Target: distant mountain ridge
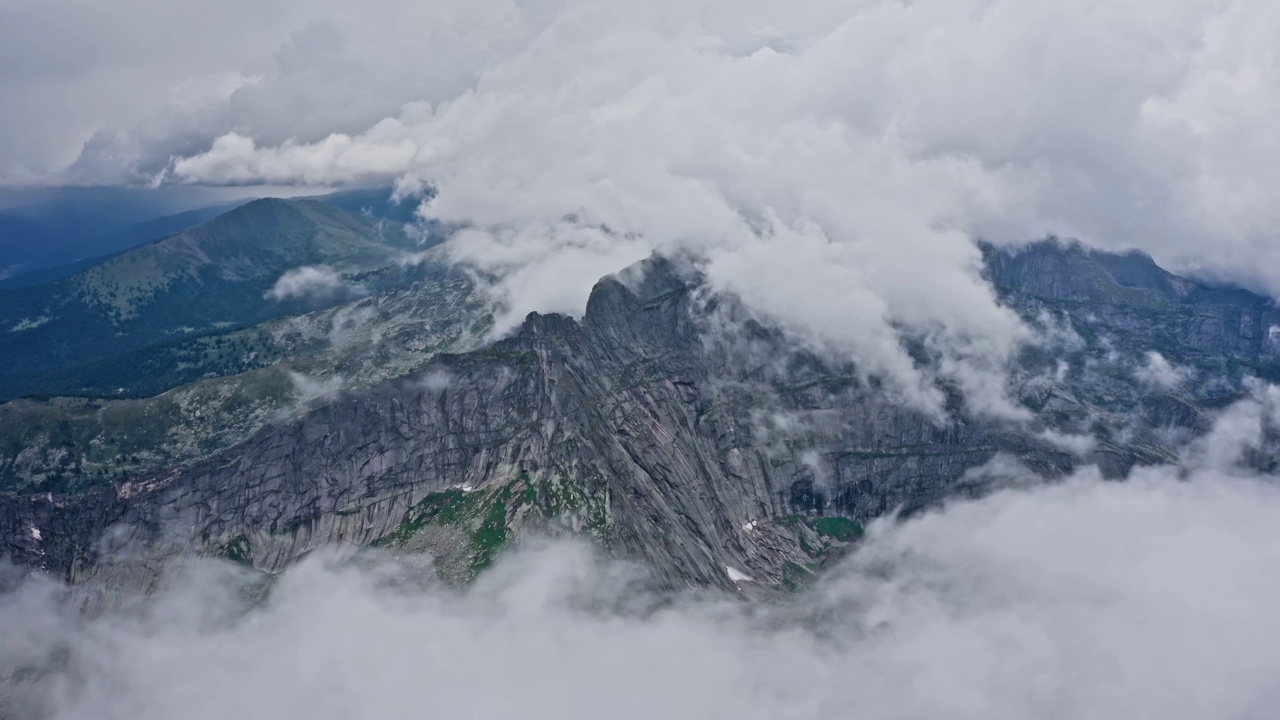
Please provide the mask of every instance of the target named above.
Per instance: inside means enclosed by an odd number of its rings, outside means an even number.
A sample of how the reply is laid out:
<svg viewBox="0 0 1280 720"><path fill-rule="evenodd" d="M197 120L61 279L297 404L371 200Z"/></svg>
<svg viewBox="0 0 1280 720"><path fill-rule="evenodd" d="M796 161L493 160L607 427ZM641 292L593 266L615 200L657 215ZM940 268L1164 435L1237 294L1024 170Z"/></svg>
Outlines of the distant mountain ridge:
<svg viewBox="0 0 1280 720"><path fill-rule="evenodd" d="M172 235L209 220L235 208L242 203L232 203L193 210L143 221L103 235L94 237L81 248L73 250L61 249L58 254L45 255L46 262L37 262L38 268L16 273L0 280L0 288L27 287L52 282L95 266L114 256L149 242ZM38 235L25 238L20 236L16 238L39 244L42 238ZM66 256L68 252L78 252L82 256L69 261ZM55 258L59 261L51 267L43 267Z"/></svg>
<svg viewBox="0 0 1280 720"><path fill-rule="evenodd" d="M158 189L131 188L58 188L22 193L6 202L4 190L0 190L0 288L26 287L52 281L79 272L114 255L198 225L253 199L215 200L211 196L172 186ZM391 187L344 190L307 197L350 212L401 223L416 220L417 199L393 202Z"/></svg>
<svg viewBox="0 0 1280 720"><path fill-rule="evenodd" d="M1066 315L1085 313L1093 317L1085 327L1086 332L1111 331L1121 343L1166 353L1180 362L1202 363L1222 371L1250 371L1263 377L1280 379L1280 309L1272 299L1240 288L1208 285L1174 275L1159 267L1152 258L1140 252L1110 253L1094 250L1073 242L1054 241L1033 244L1014 251L985 246L986 273L1003 301L1028 316L1044 308Z"/></svg>
<svg viewBox="0 0 1280 720"><path fill-rule="evenodd" d="M215 216L237 204L233 197L197 188L166 187L162 188L66 187L20 190L0 189L0 277L9 277L34 270L51 269L74 262L115 253L186 228Z"/></svg>
<svg viewBox="0 0 1280 720"><path fill-rule="evenodd" d="M0 289L0 398L13 395L6 382L21 386L23 374L84 362L211 330L256 324L266 319L304 312L343 300L340 290L378 281L376 271L393 266L409 252L419 249L400 224L350 212L316 201L267 199L249 202L198 226L130 250L73 275L42 286ZM320 265L342 281L328 297L301 296L271 300L264 296L287 270Z"/></svg>

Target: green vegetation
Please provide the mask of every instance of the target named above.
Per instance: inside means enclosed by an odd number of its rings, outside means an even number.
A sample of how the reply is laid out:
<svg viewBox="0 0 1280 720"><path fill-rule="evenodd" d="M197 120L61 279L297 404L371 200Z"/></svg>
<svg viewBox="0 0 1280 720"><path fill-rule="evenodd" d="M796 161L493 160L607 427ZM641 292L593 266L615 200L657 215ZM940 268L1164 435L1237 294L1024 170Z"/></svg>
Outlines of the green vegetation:
<svg viewBox="0 0 1280 720"><path fill-rule="evenodd" d="M517 506L532 506L546 523L562 529L593 530L601 537L608 522L608 495L594 495L588 491L588 484L567 479L573 476L569 469L560 468L547 476L532 480L528 475L522 475L516 481L525 484L525 488L517 498Z"/></svg>
<svg viewBox="0 0 1280 720"><path fill-rule="evenodd" d="M463 533L466 541L452 555L462 566L456 577L463 582L470 580L493 563L513 537L508 523L516 516L522 516L525 523L544 523L546 530L584 533L603 540L608 523L607 492L592 496L578 483L567 480L560 475L532 478L526 474L521 475L499 487L470 491L454 488L429 494L411 508L405 519L394 532L372 543L376 547L397 547L409 545L420 533L431 528L452 528Z"/></svg>
<svg viewBox="0 0 1280 720"><path fill-rule="evenodd" d="M284 372L271 368L228 379L208 380L148 399L98 400L79 398L54 398L46 400L19 400L0 404L0 492L76 492L139 473L153 471L195 460L242 440L292 402L293 383Z"/></svg>
<svg viewBox="0 0 1280 720"><path fill-rule="evenodd" d="M820 536L830 537L843 542L851 542L862 537L864 530L860 524L846 517L834 516L812 518L811 523Z"/></svg>
<svg viewBox="0 0 1280 720"><path fill-rule="evenodd" d="M794 592L802 590L812 584L816 578L815 571L788 560L783 567L783 573L782 586L786 589Z"/></svg>
<svg viewBox="0 0 1280 720"><path fill-rule="evenodd" d="M509 490L505 487L490 507L479 527L469 536L475 552L470 568L474 574L490 565L496 555L509 539L506 524L507 505L505 501Z"/></svg>
<svg viewBox="0 0 1280 720"><path fill-rule="evenodd" d="M785 562L782 569L782 580L778 587L792 591L800 590L812 583L815 578L820 563L824 564L848 553L855 547L855 543L863 537L864 529L860 523L844 516L827 516L807 517L796 513L778 518L776 522L779 526L797 529L795 536L800 550L813 561L804 565L789 561Z"/></svg>
<svg viewBox="0 0 1280 720"><path fill-rule="evenodd" d="M863 535L863 527L858 522L842 516L822 516L810 518L799 514L793 514L777 519L778 524L787 527L793 527L804 524L814 529L820 536L827 537L846 542L858 539Z"/></svg>
<svg viewBox="0 0 1280 720"><path fill-rule="evenodd" d="M373 542L372 546L379 547L404 544L424 528L432 525L447 526L456 525L473 516L480 500L480 496L466 493L459 489L452 489L429 494L412 507L407 517L394 532Z"/></svg>
<svg viewBox="0 0 1280 720"><path fill-rule="evenodd" d="M279 361L269 353L253 354L269 342L260 337L201 339L197 337L335 305L353 297L343 293L272 300L263 297L285 271L307 265L324 265L369 292L407 286L425 276L443 272L398 265L403 251L417 248L397 224L384 224L319 203L296 200L266 200L249 203L203 224L115 256L80 273L43 285L0 290L0 401L24 395L93 394L117 397L152 394L209 375L228 375Z"/></svg>
<svg viewBox="0 0 1280 720"><path fill-rule="evenodd" d="M247 537L240 535L223 545L218 554L232 562L250 567L253 565L253 555L251 543Z"/></svg>
<svg viewBox="0 0 1280 720"><path fill-rule="evenodd" d="M265 424L299 408L299 391L288 370L312 377L343 376L343 389L355 389L420 370L442 351L468 351L482 339L465 331L478 315L486 318L465 277L435 276L342 306L272 321L250 328L183 340L74 367L44 372L57 387L109 396L105 398L66 397L32 398L0 403L0 492L76 492L132 475L190 463L242 441Z"/></svg>
<svg viewBox="0 0 1280 720"><path fill-rule="evenodd" d="M467 533L467 547L463 549L467 560L465 577L469 579L492 563L508 540L507 517L511 489L509 485L492 492L481 491L467 492L457 488L429 494L416 504L395 532L372 543L374 547L399 546L405 544L427 527L458 527Z"/></svg>

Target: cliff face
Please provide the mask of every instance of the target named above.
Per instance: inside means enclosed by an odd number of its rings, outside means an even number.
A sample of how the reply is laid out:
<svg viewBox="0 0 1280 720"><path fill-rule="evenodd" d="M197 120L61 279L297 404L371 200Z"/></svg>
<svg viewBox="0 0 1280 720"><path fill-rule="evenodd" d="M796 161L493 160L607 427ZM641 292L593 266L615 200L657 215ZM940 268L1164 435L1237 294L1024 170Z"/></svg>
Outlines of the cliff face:
<svg viewBox="0 0 1280 720"><path fill-rule="evenodd" d="M1030 318L1056 312L1080 331L1081 345L1070 351L1029 351L1016 370L1023 398L1041 419L1017 425L971 419L961 412L941 424L902 405L874 382L790 347L781 334L747 320L724 327L732 305L704 295L696 278L663 258L595 287L583 320L533 314L516 335L483 350L438 358L427 370L319 405L288 424L272 426L216 457L80 495L0 498L0 539L16 561L72 580L145 587L164 560L186 553L219 554L275 572L319 546L338 543L432 553L445 576L463 580L487 564L502 545L537 534L573 533L593 537L616 555L641 559L669 586L795 587L860 530L854 522L899 509L910 511L984 488L981 476L968 472L1004 452L1049 477L1067 472L1080 460L1044 431L1091 433L1097 446L1083 456L1117 470L1170 457L1163 430L1174 425L1193 433L1204 424L1204 408L1235 392L1229 377L1216 395L1142 391L1132 377L1132 366L1154 337L1172 358L1208 361L1216 373L1266 361L1270 308L1257 296L1223 295L1172 276L1114 269L1090 254L1058 247L1045 255L993 253L987 264L1001 295ZM1057 382L1046 386L1043 369L1066 365Z"/></svg>
<svg viewBox="0 0 1280 720"><path fill-rule="evenodd" d="M1205 286L1169 273L1156 265L1150 257L1138 253L1114 254L1088 250L1079 246L1039 243L1016 253L986 248L987 274L1006 302L1024 313L1041 308L1076 314L1091 333L1111 332L1122 349L1142 349L1169 352L1185 362L1224 366L1230 361L1263 366L1280 361L1280 311L1271 300L1241 289Z"/></svg>

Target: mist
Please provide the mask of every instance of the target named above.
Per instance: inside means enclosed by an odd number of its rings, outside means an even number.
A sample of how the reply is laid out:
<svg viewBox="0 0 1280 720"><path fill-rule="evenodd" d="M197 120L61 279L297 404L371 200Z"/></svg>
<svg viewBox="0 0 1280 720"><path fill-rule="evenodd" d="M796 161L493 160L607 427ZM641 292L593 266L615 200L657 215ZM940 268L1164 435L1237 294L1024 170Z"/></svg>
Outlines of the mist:
<svg viewBox="0 0 1280 720"><path fill-rule="evenodd" d="M530 718L815 718L839 716L914 718L1264 718L1280 701L1277 605L1280 601L1280 490L1267 479L1210 471L1153 467L1122 482L1106 482L1090 469L1059 483L1006 490L903 521L886 518L871 524L864 543L809 590L778 603L753 606L728 597L653 594L640 568L602 559L585 545L533 543L511 553L463 592L432 582L430 568L411 559L312 557L282 574L263 602L247 612L256 576L243 568L206 561L175 569L147 605L82 622L58 600L62 593L51 581L30 577L0 598L0 674L6 686L5 716L41 718L517 717Z"/></svg>
<svg viewBox="0 0 1280 720"><path fill-rule="evenodd" d="M1276 203L1278 77L1276 5L1265 0L1077 1L929 0L908 3L823 0L793 7L766 2L511 2L504 0L375 1L364 5L276 0L227 10L156 8L151 0L127 0L93 28L80 27L99 12L58 13L10 10L11 51L42 72L0 74L0 89L25 100L0 112L0 137L12 137L10 183L33 172L45 182L337 187L392 183L429 218L458 229L444 253L482 279L495 312L495 335L514 329L530 311L581 314L593 283L657 251L695 256L716 289L731 292L803 343L856 363L924 412L941 414L940 382L960 387L975 413L1017 420L1023 413L1009 397L1005 368L1034 332L1000 304L983 276L976 238L1009 246L1057 234L1108 249L1142 248L1173 271L1269 293L1280 291ZM51 57L33 38L71 27L94 39L86 51ZM93 129L49 110L49 96L64 93L102 125ZM940 362L920 368L901 343L903 332L925 339ZM143 58L131 37L142 28L160 43ZM202 28L200 43L168 44L192 23Z"/></svg>

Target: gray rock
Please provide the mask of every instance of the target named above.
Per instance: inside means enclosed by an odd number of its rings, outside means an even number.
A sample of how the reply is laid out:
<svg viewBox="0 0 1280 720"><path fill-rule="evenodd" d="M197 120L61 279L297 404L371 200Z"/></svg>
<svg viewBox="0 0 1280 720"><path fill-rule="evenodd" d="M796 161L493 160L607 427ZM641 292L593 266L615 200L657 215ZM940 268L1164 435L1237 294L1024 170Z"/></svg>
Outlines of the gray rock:
<svg viewBox="0 0 1280 720"><path fill-rule="evenodd" d="M851 366L836 364L796 349L782 333L745 319L723 322L741 316L732 298L706 298L696 272L660 257L596 285L583 320L531 313L516 335L471 353L439 356L425 371L341 396L212 457L79 495L0 496L0 539L16 562L77 582L94 579L100 586L145 586L167 559L188 554L224 555L275 573L321 545L378 545L436 555L446 576L464 580L490 560L498 546L543 534L589 535L615 555L643 560L667 587L700 586L752 592L793 585L851 539L812 518L833 516L862 521L890 512L913 512L987 490L987 480L971 471L1004 453L1049 479L1070 472L1082 460L1045 439L1044 430L1093 435L1098 447L1085 459L1118 476L1134 465L1172 459L1171 436L1204 432L1208 411L1237 395L1241 376L1268 372L1276 312L1267 300L1241 291L1213 289L1170 275L1142 256L1110 256L1051 242L1015 253L987 249L988 272L1003 299L1033 323L1056 317L1082 339L1076 348L1029 349L1013 372L1038 421L1018 426L971 418L959 408L942 424L904 406ZM1149 392L1134 380L1134 369L1149 348L1199 372L1187 393ZM1060 362L1068 369L1057 382L1044 379Z"/></svg>

